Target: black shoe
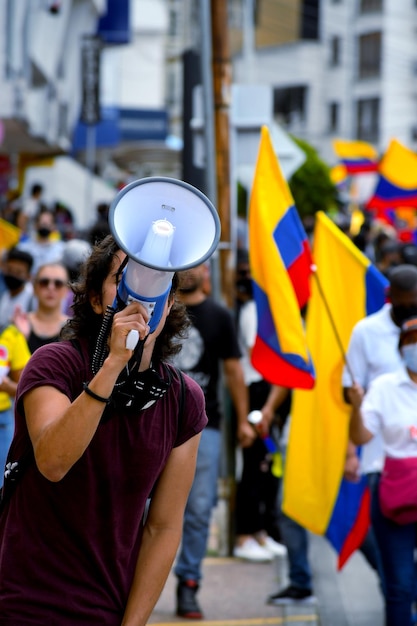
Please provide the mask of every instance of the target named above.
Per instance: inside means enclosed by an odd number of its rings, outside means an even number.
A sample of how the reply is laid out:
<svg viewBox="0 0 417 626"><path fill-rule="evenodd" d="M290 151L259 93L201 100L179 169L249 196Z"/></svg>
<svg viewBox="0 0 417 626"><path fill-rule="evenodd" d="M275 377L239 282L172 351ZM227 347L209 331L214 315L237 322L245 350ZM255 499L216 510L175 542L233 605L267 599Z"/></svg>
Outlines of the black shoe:
<svg viewBox="0 0 417 626"><path fill-rule="evenodd" d="M315 597L312 595L312 591L309 589L305 589L297 587L290 585L290 586L281 591L276 594L269 596L267 600L267 604L274 605L278 605L290 603L296 601L303 601L308 602L315 601Z"/></svg>
<svg viewBox="0 0 417 626"><path fill-rule="evenodd" d="M192 619L202 619L203 615L200 607L196 599L196 594L199 588L199 586L197 582L193 580L179 580L177 588L177 615L181 617Z"/></svg>

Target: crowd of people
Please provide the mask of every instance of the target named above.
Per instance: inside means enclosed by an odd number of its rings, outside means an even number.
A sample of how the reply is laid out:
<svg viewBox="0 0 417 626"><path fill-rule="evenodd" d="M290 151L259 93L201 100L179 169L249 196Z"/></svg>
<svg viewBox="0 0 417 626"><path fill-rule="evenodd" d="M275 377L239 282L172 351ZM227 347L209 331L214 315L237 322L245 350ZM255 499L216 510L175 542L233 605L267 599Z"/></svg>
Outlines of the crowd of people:
<svg viewBox="0 0 417 626"><path fill-rule="evenodd" d="M0 466L6 470L0 519L0 625L59 623L63 626L78 623L115 625L145 624L172 569L177 579L175 614L195 621L205 616L197 595L203 582L202 563L207 551L212 513L217 501L225 410L221 389L226 388L230 397L237 456L234 557L247 561L268 562L277 557L288 560L289 584L264 600L271 605L315 599L308 550L308 531L281 511L282 473L285 469L284 430L290 426L291 389L270 384L250 365L257 324L247 249L238 250L235 281L236 306L233 312L210 296L210 263L176 273L158 330L149 334L148 312L135 300L109 316L127 259L108 230L106 205L97 208L97 220L89 233L76 237L71 213L62 207L47 208L42 201L42 185L34 185L29 200L2 218L12 220L22 233L18 243L2 252L0 283ZM417 423L414 413L417 378L417 246L399 240L392 228L364 228L352 239L389 279L390 288L384 308L354 326L339 392L351 406L350 442L346 451L345 477L355 481L360 472L368 477L371 494L371 527L361 550L377 574L386 609L386 626L412 626L416 596L414 551L417 516L406 521L390 516L381 500L380 484L391 459L417 459ZM137 330L144 346L140 360L124 345L130 330ZM97 348L106 330L103 356L97 361Z"/></svg>

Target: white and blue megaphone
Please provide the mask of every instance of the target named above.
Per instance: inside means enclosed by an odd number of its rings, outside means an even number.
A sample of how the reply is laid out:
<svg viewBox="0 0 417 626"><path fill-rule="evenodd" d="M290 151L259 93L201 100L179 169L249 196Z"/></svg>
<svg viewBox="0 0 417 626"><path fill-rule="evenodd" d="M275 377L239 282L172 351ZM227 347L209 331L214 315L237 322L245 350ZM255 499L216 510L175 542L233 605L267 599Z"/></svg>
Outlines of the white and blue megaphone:
<svg viewBox="0 0 417 626"><path fill-rule="evenodd" d="M116 300L126 305L133 301L137 301L144 305L148 312L150 332L154 332L160 321L170 290L174 273L200 265L212 255L216 248L220 237L220 223L218 215L210 200L199 190L187 183L175 179L163 177L151 177L134 181L122 189L111 204L109 215L109 223L112 234L122 250L127 254L128 261L118 288ZM138 331L131 331L128 336L126 346L130 349L134 349L138 339Z"/></svg>

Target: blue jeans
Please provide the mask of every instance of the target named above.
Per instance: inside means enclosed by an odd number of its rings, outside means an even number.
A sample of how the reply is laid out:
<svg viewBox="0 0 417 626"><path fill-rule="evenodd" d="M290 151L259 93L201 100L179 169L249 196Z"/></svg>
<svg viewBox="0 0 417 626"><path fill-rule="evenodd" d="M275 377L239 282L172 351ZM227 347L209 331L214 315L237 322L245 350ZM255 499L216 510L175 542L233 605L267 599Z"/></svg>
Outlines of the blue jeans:
<svg viewBox="0 0 417 626"><path fill-rule="evenodd" d="M411 607L415 598L416 580L416 573L414 561L414 552L416 541L416 523L399 525L384 517L381 511L378 497L373 497L371 503L371 515L373 527L379 547L385 575L386 593L385 611L386 615L386 626L412 626Z"/></svg>
<svg viewBox="0 0 417 626"><path fill-rule="evenodd" d="M14 429L14 418L13 409L11 408L4 411L0 411L0 487L3 483L4 468L9 448L13 437Z"/></svg>
<svg viewBox="0 0 417 626"><path fill-rule="evenodd" d="M308 537L306 529L290 518L281 511L279 519L279 526L283 544L287 547L288 553L289 575L290 584L298 588L311 590L312 586L311 571L308 559Z"/></svg>
<svg viewBox="0 0 417 626"><path fill-rule="evenodd" d="M363 544L359 548L372 568L376 571L379 577L382 594L385 598L386 592L386 583L382 560L378 543L375 534L372 522ZM371 519L372 517L372 507L374 500L378 500L378 488L380 476L380 472L370 472L366 476L371 497Z"/></svg>
<svg viewBox="0 0 417 626"><path fill-rule="evenodd" d="M179 579L191 579L197 581L201 580L201 563L206 553L210 527L212 508L216 506L221 446L221 435L219 430L208 427L203 430L199 446L195 476L186 507L185 512L181 547L174 572Z"/></svg>

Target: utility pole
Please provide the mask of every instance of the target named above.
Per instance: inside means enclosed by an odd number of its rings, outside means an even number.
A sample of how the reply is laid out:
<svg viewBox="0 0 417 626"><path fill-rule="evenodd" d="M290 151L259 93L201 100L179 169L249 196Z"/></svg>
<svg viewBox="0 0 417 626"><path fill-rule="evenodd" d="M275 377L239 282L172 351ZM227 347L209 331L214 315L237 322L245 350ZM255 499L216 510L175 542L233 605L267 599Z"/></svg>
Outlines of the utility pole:
<svg viewBox="0 0 417 626"><path fill-rule="evenodd" d="M212 52L213 88L214 101L216 156L217 204L217 208L221 224L221 237L219 247L221 293L225 302L229 307L233 307L233 258L231 224L230 163L230 133L229 114L232 78L228 29L227 2L223 0L211 0Z"/></svg>

